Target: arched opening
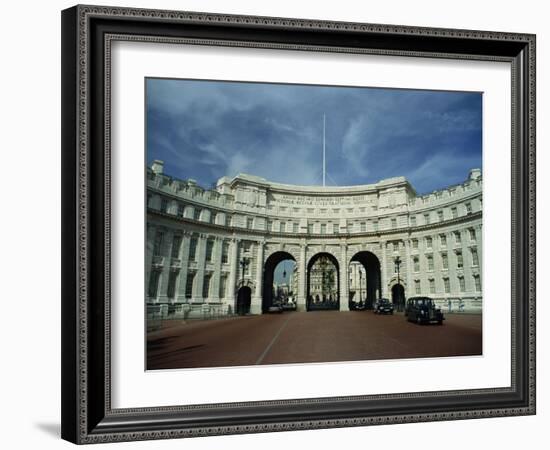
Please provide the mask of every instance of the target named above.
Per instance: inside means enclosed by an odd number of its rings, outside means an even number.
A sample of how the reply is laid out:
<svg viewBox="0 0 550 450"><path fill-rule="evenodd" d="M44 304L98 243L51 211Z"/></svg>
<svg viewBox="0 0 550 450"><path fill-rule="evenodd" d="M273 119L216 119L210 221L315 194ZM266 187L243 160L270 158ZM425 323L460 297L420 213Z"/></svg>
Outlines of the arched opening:
<svg viewBox="0 0 550 450"><path fill-rule="evenodd" d="M267 312L271 306L279 305L285 309L292 310L296 308L296 299L298 282L296 269L296 262L293 256L289 252L280 251L274 253L268 257L265 263L264 268L262 306L262 311Z"/></svg>
<svg viewBox="0 0 550 450"><path fill-rule="evenodd" d="M308 263L307 272L307 288L306 307L307 311L324 310L338 310L340 293L339 288L340 284L339 275L339 267L337 259L332 255L328 253L319 253L312 257Z"/></svg>
<svg viewBox="0 0 550 450"><path fill-rule="evenodd" d="M405 296L404 287L400 284L396 284L391 288L392 302L396 310L399 311L404 311L405 303Z"/></svg>
<svg viewBox="0 0 550 450"><path fill-rule="evenodd" d="M355 310L372 309L375 301L381 296L381 280L380 263L377 257L372 253L368 251L362 251L355 254L350 262L348 273L350 281L350 287L349 304L350 310Z"/></svg>
<svg viewBox="0 0 550 450"><path fill-rule="evenodd" d="M239 315L245 315L250 312L251 300L251 288L247 286L242 286L238 291L237 296L236 313Z"/></svg>

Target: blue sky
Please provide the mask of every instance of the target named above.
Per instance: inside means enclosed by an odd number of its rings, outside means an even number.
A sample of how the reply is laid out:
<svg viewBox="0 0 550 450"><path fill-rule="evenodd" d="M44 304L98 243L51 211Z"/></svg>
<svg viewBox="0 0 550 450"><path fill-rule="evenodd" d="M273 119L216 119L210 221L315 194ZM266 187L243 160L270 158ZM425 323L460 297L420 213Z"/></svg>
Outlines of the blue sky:
<svg viewBox="0 0 550 450"><path fill-rule="evenodd" d="M158 158L165 162L165 173L180 178L195 178L203 187L209 187L221 176L234 176L241 172L261 176L271 181L303 185L322 185L322 141L323 113L326 117L327 185L342 186L373 183L388 177L405 176L420 194L461 182L467 178L469 169L482 166L482 95L478 93L346 87L154 79L147 79L147 164Z"/></svg>

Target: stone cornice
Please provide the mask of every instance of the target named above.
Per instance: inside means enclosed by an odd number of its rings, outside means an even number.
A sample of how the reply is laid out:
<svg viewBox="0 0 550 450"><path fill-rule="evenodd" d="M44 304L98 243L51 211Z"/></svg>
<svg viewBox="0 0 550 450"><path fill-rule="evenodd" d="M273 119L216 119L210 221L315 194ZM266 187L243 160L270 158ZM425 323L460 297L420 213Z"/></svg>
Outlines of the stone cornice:
<svg viewBox="0 0 550 450"><path fill-rule="evenodd" d="M338 240L344 238L349 239L365 237L375 237L403 235L407 237L413 233L436 229L470 222L482 218L482 211L474 212L473 213L455 218L414 227L403 227L392 229L366 232L346 233L327 233L323 234L317 233L307 234L309 233L278 232L250 229L231 226L219 225L176 216L149 208L147 213L158 217L165 218L178 223L192 225L214 231L224 231L228 233L236 233L253 236L255 240L262 239L268 239L273 236L281 238L291 238L298 239L302 238L315 239L333 239Z"/></svg>

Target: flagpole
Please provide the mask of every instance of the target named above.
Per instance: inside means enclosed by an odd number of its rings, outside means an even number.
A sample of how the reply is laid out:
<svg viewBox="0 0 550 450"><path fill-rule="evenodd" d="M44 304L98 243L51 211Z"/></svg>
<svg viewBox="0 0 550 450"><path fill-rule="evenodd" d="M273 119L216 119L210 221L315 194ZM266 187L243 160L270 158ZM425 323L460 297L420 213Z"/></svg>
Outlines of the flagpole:
<svg viewBox="0 0 550 450"><path fill-rule="evenodd" d="M325 185L326 163L326 158L325 139L325 114L323 114L323 188Z"/></svg>

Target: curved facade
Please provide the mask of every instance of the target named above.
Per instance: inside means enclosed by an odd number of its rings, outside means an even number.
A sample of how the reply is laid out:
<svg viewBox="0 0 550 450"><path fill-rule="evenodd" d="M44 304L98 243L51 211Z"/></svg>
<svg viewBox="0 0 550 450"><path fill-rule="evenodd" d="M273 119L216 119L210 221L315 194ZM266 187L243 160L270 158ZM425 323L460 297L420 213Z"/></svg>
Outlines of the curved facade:
<svg viewBox="0 0 550 450"><path fill-rule="evenodd" d="M401 305L405 297L424 295L432 297L447 310L482 310L482 178L480 169L471 170L467 179L461 184L420 197L404 177L386 179L374 184L345 187L298 186L273 183L259 177L241 174L234 178L221 177L213 189L203 189L193 180L178 180L163 174L163 162L155 161L147 171L147 206L146 303L164 315L173 314L180 317L202 317L247 312L258 315L270 307L274 267L283 259L292 259L297 263L292 278L292 295L300 311L311 310L311 269L322 255L336 265L336 303L339 311L349 310L357 293L369 308L376 298L386 297Z"/></svg>

